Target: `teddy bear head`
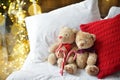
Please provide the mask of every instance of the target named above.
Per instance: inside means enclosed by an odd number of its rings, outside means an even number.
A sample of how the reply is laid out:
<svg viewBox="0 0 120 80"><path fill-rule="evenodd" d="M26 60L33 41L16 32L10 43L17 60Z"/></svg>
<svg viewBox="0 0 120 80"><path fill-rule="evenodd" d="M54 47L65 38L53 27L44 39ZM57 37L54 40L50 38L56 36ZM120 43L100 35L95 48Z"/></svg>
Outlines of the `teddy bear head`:
<svg viewBox="0 0 120 80"><path fill-rule="evenodd" d="M77 31L74 29L72 29L68 27L62 27L59 33L58 38L57 38L59 43L66 43L70 44L74 42L75 40L75 36Z"/></svg>
<svg viewBox="0 0 120 80"><path fill-rule="evenodd" d="M78 33L77 31L76 37L76 41L75 39L76 44L79 49L85 49L89 48L93 46L96 38L94 34L92 34L85 32L79 31Z"/></svg>

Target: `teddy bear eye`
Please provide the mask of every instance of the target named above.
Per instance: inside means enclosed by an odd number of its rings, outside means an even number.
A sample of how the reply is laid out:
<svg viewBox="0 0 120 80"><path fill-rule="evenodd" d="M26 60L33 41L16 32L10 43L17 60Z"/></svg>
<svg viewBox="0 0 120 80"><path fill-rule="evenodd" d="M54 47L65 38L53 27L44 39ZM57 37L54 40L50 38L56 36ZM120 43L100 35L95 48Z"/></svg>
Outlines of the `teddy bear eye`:
<svg viewBox="0 0 120 80"><path fill-rule="evenodd" d="M69 36L69 34L65 34L65 36Z"/></svg>

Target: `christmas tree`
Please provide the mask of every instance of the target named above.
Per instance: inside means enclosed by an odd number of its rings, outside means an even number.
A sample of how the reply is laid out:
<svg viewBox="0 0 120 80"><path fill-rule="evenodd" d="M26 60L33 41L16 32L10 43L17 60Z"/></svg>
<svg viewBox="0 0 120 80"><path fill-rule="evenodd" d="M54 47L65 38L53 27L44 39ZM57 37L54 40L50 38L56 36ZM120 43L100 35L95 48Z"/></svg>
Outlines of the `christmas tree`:
<svg viewBox="0 0 120 80"><path fill-rule="evenodd" d="M5 80L6 77L12 72L20 69L24 62L24 61L28 54L29 50L29 41L27 35L26 27L25 24L24 19L27 15L26 12L28 11L23 10L23 8L26 3L22 0L23 1L19 0L12 1L10 0L0 0L0 19L2 19L0 25L0 29L3 29L1 30L0 31L0 67L1 65L0 70L0 80ZM5 31L4 33L2 32Z"/></svg>

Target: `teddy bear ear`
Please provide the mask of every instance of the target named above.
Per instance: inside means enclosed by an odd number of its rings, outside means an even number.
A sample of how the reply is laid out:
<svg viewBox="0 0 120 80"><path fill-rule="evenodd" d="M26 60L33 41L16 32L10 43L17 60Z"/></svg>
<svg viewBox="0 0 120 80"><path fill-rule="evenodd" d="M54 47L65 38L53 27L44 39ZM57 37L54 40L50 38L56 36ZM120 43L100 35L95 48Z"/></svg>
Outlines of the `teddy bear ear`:
<svg viewBox="0 0 120 80"><path fill-rule="evenodd" d="M95 34L91 34L94 41L96 40L96 38Z"/></svg>
<svg viewBox="0 0 120 80"><path fill-rule="evenodd" d="M78 31L79 30L73 29L71 30L76 34Z"/></svg>
<svg viewBox="0 0 120 80"><path fill-rule="evenodd" d="M60 29L62 30L63 29L68 29L68 27L64 26Z"/></svg>

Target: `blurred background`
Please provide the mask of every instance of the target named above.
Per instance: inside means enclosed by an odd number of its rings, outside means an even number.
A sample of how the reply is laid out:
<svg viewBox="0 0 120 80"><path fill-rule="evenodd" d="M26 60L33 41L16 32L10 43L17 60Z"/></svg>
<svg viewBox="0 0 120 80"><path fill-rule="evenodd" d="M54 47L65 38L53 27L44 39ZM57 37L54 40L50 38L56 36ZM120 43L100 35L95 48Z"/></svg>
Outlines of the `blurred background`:
<svg viewBox="0 0 120 80"><path fill-rule="evenodd" d="M48 12L55 9L65 6L75 3L83 1L84 0L0 0L0 80L5 80L5 79L8 75L14 71L19 70L23 64L30 50L29 47L29 42L27 34L26 26L24 21L25 17L30 16L31 16L43 13ZM109 10L111 6L120 6L120 0L99 0L99 8L102 19L103 18L107 15Z"/></svg>

